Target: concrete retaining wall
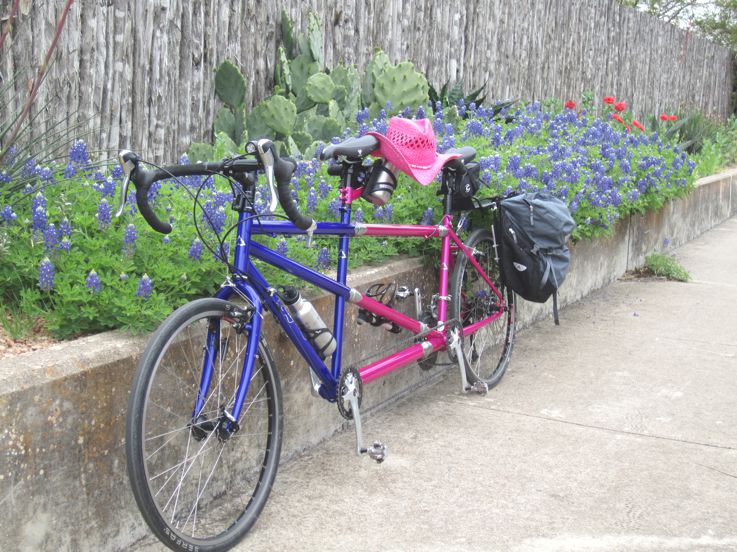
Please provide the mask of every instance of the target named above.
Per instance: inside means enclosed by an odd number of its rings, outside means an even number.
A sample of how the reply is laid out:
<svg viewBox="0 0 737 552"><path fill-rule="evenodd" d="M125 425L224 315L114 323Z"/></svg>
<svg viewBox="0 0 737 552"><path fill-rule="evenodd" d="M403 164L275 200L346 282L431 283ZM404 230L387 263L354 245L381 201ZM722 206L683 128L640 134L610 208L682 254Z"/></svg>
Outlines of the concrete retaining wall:
<svg viewBox="0 0 737 552"><path fill-rule="evenodd" d="M0 516L0 542L6 551L63 550L83 552L120 551L148 534L134 504L125 473L124 424L128 392L137 360L146 342L146 336L131 336L121 332L111 332L56 345L40 351L0 361L0 501L5 515ZM560 293L561 306L573 302L619 278L626 270L642 265L645 254L683 244L737 213L737 170L701 180L690 197L669 203L658 212L622 220L611 237L573 245L571 271ZM344 425L334 406L311 396L308 370L285 338L271 324L266 332L278 365L285 394L285 429L284 458L297 453L329 436ZM446 373L442 367L425 372L413 365L366 387L365 407L374 410ZM348 283L361 290L374 282L394 280L432 293L435 276L416 259L363 270ZM394 334L355 324L356 309L348 309L346 362L354 362L391 347L393 342L407 339L406 334ZM522 327L551 314L551 306L519 302L519 320ZM329 321L332 301L326 296L315 303ZM415 309L411 299L403 306L409 314ZM533 334L523 333L519 339L535 339ZM565 331L565 316L563 312L561 331Z"/></svg>

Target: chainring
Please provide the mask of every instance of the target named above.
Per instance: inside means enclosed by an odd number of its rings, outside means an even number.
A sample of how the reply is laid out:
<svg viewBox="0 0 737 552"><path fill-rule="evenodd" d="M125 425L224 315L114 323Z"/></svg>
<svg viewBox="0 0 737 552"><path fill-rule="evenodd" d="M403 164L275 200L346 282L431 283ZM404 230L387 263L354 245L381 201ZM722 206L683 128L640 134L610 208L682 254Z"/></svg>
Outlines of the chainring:
<svg viewBox="0 0 737 552"><path fill-rule="evenodd" d="M350 368L342 373L339 382L337 391L336 402L338 410L342 417L348 420L353 420L353 414L349 400L343 398L347 392L352 392L357 396L359 407L361 406L363 393L363 384L358 370L354 368Z"/></svg>

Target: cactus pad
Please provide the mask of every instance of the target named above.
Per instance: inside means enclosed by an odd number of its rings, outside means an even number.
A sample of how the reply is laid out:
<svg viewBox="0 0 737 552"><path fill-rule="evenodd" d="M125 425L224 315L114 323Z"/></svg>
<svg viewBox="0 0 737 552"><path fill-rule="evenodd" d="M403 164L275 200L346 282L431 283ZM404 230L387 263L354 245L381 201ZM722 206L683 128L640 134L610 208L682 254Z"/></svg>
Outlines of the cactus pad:
<svg viewBox="0 0 737 552"><path fill-rule="evenodd" d="M375 78L373 87L374 99L378 105L383 106L390 102L394 113L400 112L405 106L414 109L427 103L429 86L425 76L416 71L412 62L403 62L395 66L388 66Z"/></svg>
<svg viewBox="0 0 737 552"><path fill-rule="evenodd" d="M246 86L245 79L238 68L232 62L225 60L217 69L215 77L215 88L217 96L227 105L234 109L245 102Z"/></svg>
<svg viewBox="0 0 737 552"><path fill-rule="evenodd" d="M335 88L335 86L330 76L322 72L318 72L310 76L307 81L305 87L306 94L313 102L321 104L326 104L331 101Z"/></svg>
<svg viewBox="0 0 737 552"><path fill-rule="evenodd" d="M296 120L297 108L293 102L282 96L273 96L262 103L264 110L264 121L269 128L284 136L290 135L294 127Z"/></svg>

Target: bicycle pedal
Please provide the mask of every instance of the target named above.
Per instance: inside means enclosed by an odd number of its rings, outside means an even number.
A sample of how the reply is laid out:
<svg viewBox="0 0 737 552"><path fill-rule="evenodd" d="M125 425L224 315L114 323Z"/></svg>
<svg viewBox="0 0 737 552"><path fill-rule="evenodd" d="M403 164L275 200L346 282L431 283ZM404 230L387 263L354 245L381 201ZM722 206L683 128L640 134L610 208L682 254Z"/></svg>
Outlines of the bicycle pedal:
<svg viewBox="0 0 737 552"><path fill-rule="evenodd" d="M468 390L483 396L487 394L489 390L488 386L485 381L480 380L475 381Z"/></svg>
<svg viewBox="0 0 737 552"><path fill-rule="evenodd" d="M370 458L374 460L378 463L381 463L385 460L388 453L387 448L385 444L378 441L375 441L372 446L367 449L362 449L362 452L367 453Z"/></svg>

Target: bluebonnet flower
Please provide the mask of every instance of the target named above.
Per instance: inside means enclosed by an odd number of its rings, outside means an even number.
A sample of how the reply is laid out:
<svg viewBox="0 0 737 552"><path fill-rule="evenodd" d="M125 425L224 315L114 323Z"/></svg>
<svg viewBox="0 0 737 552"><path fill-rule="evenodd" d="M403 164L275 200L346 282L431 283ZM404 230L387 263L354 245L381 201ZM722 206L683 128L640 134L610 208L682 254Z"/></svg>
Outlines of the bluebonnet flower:
<svg viewBox="0 0 737 552"><path fill-rule="evenodd" d="M423 215L420 222L421 225L431 225L433 221L433 209L430 207L428 207L423 214Z"/></svg>
<svg viewBox="0 0 737 552"><path fill-rule="evenodd" d="M388 129L388 125L386 121L384 119L378 120L374 119L372 122L374 129L375 132L385 135Z"/></svg>
<svg viewBox="0 0 737 552"><path fill-rule="evenodd" d="M331 262L329 250L325 247L323 247L318 254L316 265L317 270L323 270L329 267Z"/></svg>
<svg viewBox="0 0 737 552"><path fill-rule="evenodd" d="M63 237L59 245L59 249L62 251L69 252L71 249L71 245L72 245L70 240L69 237Z"/></svg>
<svg viewBox="0 0 737 552"><path fill-rule="evenodd" d="M189 258L196 261L200 260L202 254L203 246L202 242L196 237L192 242L189 249L188 254Z"/></svg>
<svg viewBox="0 0 737 552"><path fill-rule="evenodd" d="M116 183L114 179L110 176L105 178L101 185L100 191L103 196L109 196L114 197L116 192Z"/></svg>
<svg viewBox="0 0 737 552"><path fill-rule="evenodd" d="M12 181L12 176L6 171L0 171L0 184L4 183L8 183Z"/></svg>
<svg viewBox="0 0 737 552"><path fill-rule="evenodd" d="M32 177L36 175L36 170L37 166L36 162L33 158L29 158L25 163L21 173L25 177Z"/></svg>
<svg viewBox="0 0 737 552"><path fill-rule="evenodd" d="M189 164L190 161L188 156L185 152L184 154L182 154L178 160L178 164L180 165L184 165Z"/></svg>
<svg viewBox="0 0 737 552"><path fill-rule="evenodd" d="M465 130L467 136L481 136L489 132L478 119L472 119L467 122Z"/></svg>
<svg viewBox="0 0 737 552"><path fill-rule="evenodd" d="M426 118L426 114L425 110L423 106L420 106L417 110L416 115L416 119L420 120Z"/></svg>
<svg viewBox="0 0 737 552"><path fill-rule="evenodd" d="M54 174L50 167L41 167L40 165L36 167L34 172L41 180L44 185L48 184L52 184L55 180L54 179Z"/></svg>
<svg viewBox="0 0 737 552"><path fill-rule="evenodd" d="M120 277L119 275L120 281L124 282L128 280L129 276L125 272L121 272Z"/></svg>
<svg viewBox="0 0 737 552"><path fill-rule="evenodd" d="M86 144L81 140L76 140L70 149L69 153L69 157L72 163L74 163L77 165L85 165L89 163L89 156Z"/></svg>
<svg viewBox="0 0 737 552"><path fill-rule="evenodd" d="M101 280L94 269L89 272L86 278L85 283L87 288L94 294L100 293L102 285Z"/></svg>
<svg viewBox="0 0 737 552"><path fill-rule="evenodd" d="M340 200L336 198L331 201L328 206L328 210L331 216L336 218L340 216L341 204Z"/></svg>
<svg viewBox="0 0 737 552"><path fill-rule="evenodd" d="M118 164L115 164L112 169L111 172L111 177L114 179L118 180L122 179L124 175L122 167ZM181 157L185 158L186 158L186 154ZM180 158L180 163L181 161L182 158Z"/></svg>
<svg viewBox="0 0 737 552"><path fill-rule="evenodd" d="M314 188L310 188L308 192L307 201L307 213L311 213L315 211L317 204L317 195Z"/></svg>
<svg viewBox="0 0 737 552"><path fill-rule="evenodd" d="M112 214L110 206L107 200L103 198L100 202L98 206L96 217L98 222L98 227L100 231L102 231L109 227L112 218Z"/></svg>
<svg viewBox="0 0 737 552"><path fill-rule="evenodd" d="M402 117L405 118L411 118L412 114L412 109L408 106L404 108L401 114Z"/></svg>
<svg viewBox="0 0 737 552"><path fill-rule="evenodd" d="M77 171L73 163L69 162L66 166L66 167L63 174L66 179L69 179L75 176Z"/></svg>
<svg viewBox="0 0 737 552"><path fill-rule="evenodd" d="M356 121L359 125L367 122L369 118L369 111L368 107L365 107L357 112L356 117Z"/></svg>
<svg viewBox="0 0 737 552"><path fill-rule="evenodd" d="M162 243L165 245L169 244L170 242L171 241L169 236L164 236L162 239Z"/></svg>
<svg viewBox="0 0 737 552"><path fill-rule="evenodd" d="M358 223L362 223L364 220L364 213L360 207L353 212L354 218L354 222Z"/></svg>
<svg viewBox="0 0 737 552"><path fill-rule="evenodd" d="M383 207L379 206L376 206L374 210L374 219L379 220L383 220L385 216L385 212Z"/></svg>
<svg viewBox="0 0 737 552"><path fill-rule="evenodd" d="M124 239L123 252L131 255L135 252L136 248L136 241L138 236L137 231L135 225L131 223L126 228L124 235Z"/></svg>
<svg viewBox="0 0 737 552"><path fill-rule="evenodd" d="M153 280L146 274L144 274L139 281L136 295L141 298L146 299L150 297L153 291Z"/></svg>
<svg viewBox="0 0 737 552"><path fill-rule="evenodd" d="M393 220L393 204L389 204L385 206L384 211L386 220L390 222Z"/></svg>
<svg viewBox="0 0 737 552"><path fill-rule="evenodd" d="M39 205L33 212L33 218L32 223L33 231L37 233L41 232L45 229L47 220L46 217L46 212L44 208Z"/></svg>
<svg viewBox="0 0 737 552"><path fill-rule="evenodd" d="M43 233L45 247L46 251L51 251L55 250L58 245L59 241L59 235L58 231L53 223L49 223Z"/></svg>
<svg viewBox="0 0 737 552"><path fill-rule="evenodd" d="M39 286L42 291L50 291L53 289L55 281L55 269L53 264L49 258L45 257L41 262L39 266Z"/></svg>
<svg viewBox="0 0 737 552"><path fill-rule="evenodd" d="M466 113L466 109L465 102L463 98L462 98L458 100L457 104L458 112L461 117L465 117Z"/></svg>
<svg viewBox="0 0 737 552"><path fill-rule="evenodd" d="M321 199L325 199L329 194L332 188L331 187L326 181L324 178L321 178L318 187L319 196Z"/></svg>
<svg viewBox="0 0 737 552"><path fill-rule="evenodd" d="M209 201L205 204L203 216L204 222L210 226L214 232L219 234L223 230L227 216L223 206L215 207L211 201Z"/></svg>
<svg viewBox="0 0 737 552"><path fill-rule="evenodd" d="M288 254L288 243L286 239L282 238L277 242L276 252L283 257L286 257Z"/></svg>
<svg viewBox="0 0 737 552"><path fill-rule="evenodd" d="M10 205L5 205L0 214L0 219L4 222L9 223L17 220L17 215L13 211Z"/></svg>
<svg viewBox="0 0 737 552"><path fill-rule="evenodd" d="M72 233L72 228L70 223L68 219L65 217L60 223L59 227L60 235L62 236L71 237Z"/></svg>

